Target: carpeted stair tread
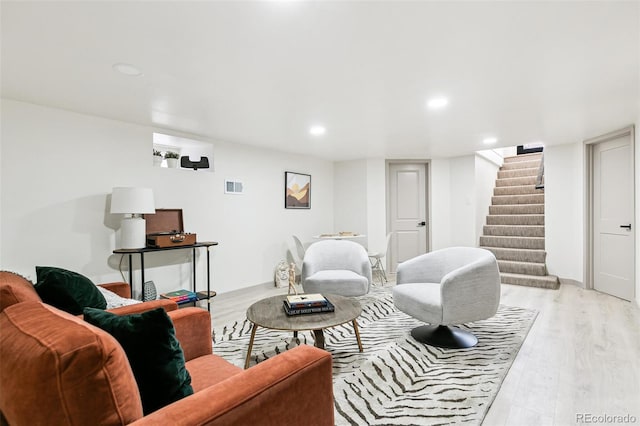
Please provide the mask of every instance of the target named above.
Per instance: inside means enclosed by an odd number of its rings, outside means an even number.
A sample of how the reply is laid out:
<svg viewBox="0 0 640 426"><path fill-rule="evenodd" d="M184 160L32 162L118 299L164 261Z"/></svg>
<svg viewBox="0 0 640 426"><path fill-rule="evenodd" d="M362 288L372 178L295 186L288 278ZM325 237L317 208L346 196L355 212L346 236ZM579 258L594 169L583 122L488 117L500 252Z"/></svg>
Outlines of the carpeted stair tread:
<svg viewBox="0 0 640 426"><path fill-rule="evenodd" d="M527 275L540 276L547 276L547 269L545 263L526 262L514 261L498 260L499 271L506 273L511 273Z"/></svg>
<svg viewBox="0 0 640 426"><path fill-rule="evenodd" d="M505 162L501 168L501 170L510 170L526 168L538 168L540 164L540 160L538 159L534 159L534 160L514 162L505 163L507 162Z"/></svg>
<svg viewBox="0 0 640 426"><path fill-rule="evenodd" d="M536 188L538 174L542 161L542 153L535 153L505 158L503 165L498 172L488 216L480 240L480 246L494 253L497 259L502 281L504 283L545 288L558 288L559 282L557 277L549 276L546 266L544 205L545 201L544 188Z"/></svg>
<svg viewBox="0 0 640 426"><path fill-rule="evenodd" d="M481 246L481 248L491 251L495 255L498 260L517 261L539 263L544 263L546 259L546 251L539 249L527 249L509 248L495 247Z"/></svg>
<svg viewBox="0 0 640 426"><path fill-rule="evenodd" d="M545 237L545 230L544 226L536 225L485 225L483 228L483 235L488 236L504 236L527 237Z"/></svg>
<svg viewBox="0 0 640 426"><path fill-rule="evenodd" d="M501 205L489 206L489 213L493 215L518 214L516 215L531 214L535 214L537 215L544 214L544 204L521 204L517 205Z"/></svg>
<svg viewBox="0 0 640 426"><path fill-rule="evenodd" d="M539 169L538 167L532 167L534 168L529 168L509 170L502 170L498 171L498 179L512 178L521 177L527 177L531 176L536 177L538 173Z"/></svg>
<svg viewBox="0 0 640 426"><path fill-rule="evenodd" d="M535 160L540 160L542 157L542 153L531 153L529 154L523 154L514 156L506 157L504 159L504 163L523 162Z"/></svg>
<svg viewBox="0 0 640 426"><path fill-rule="evenodd" d="M524 237L502 236L483 236L480 237L480 245L483 246L493 247L514 248L537 249L545 249L545 241L544 237Z"/></svg>
<svg viewBox="0 0 640 426"><path fill-rule="evenodd" d="M499 205L534 204L544 204L544 192L539 194L508 195L492 196L492 205Z"/></svg>
<svg viewBox="0 0 640 426"><path fill-rule="evenodd" d="M487 225L544 225L544 214L506 214L504 215L487 215Z"/></svg>
<svg viewBox="0 0 640 426"><path fill-rule="evenodd" d="M544 276L534 276L522 274L506 273L500 273L502 283L534 287L553 289L558 289L560 284L557 276L550 275Z"/></svg>
<svg viewBox="0 0 640 426"><path fill-rule="evenodd" d="M534 194L543 194L545 190L541 189L537 189L535 185L513 185L515 186L495 187L493 196L515 195Z"/></svg>
<svg viewBox="0 0 640 426"><path fill-rule="evenodd" d="M495 183L497 187L513 186L522 185L536 185L536 179L537 175L531 175L533 176L518 177L504 178L500 178L496 179Z"/></svg>

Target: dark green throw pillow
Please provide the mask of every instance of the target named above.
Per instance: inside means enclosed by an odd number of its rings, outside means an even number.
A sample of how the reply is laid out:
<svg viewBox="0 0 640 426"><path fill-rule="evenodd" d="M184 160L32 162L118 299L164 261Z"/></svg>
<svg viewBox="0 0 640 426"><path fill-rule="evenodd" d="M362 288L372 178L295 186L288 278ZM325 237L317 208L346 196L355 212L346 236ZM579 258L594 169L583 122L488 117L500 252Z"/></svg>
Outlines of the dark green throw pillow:
<svg viewBox="0 0 640 426"><path fill-rule="evenodd" d="M190 375L185 366L184 354L175 334L175 330L171 320L163 309L159 308L141 313L120 316L109 312L87 307L84 311L84 319L91 324L103 329L114 337L123 348L128 358L140 392L144 414L146 415L186 396L193 394Z"/></svg>
<svg viewBox="0 0 640 426"><path fill-rule="evenodd" d="M104 297L97 287L86 277L78 273L55 267L48 267L36 266L37 280L35 289L43 302L75 315L82 314L84 308L89 307L101 309L106 309L107 304Z"/></svg>

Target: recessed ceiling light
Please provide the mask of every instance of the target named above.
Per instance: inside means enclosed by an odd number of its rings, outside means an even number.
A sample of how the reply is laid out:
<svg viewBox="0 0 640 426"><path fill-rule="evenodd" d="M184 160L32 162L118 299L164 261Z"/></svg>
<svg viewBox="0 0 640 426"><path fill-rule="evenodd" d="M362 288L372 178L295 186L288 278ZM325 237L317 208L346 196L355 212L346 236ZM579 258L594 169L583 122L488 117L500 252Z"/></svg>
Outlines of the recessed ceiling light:
<svg viewBox="0 0 640 426"><path fill-rule="evenodd" d="M314 136L321 136L325 134L326 133L326 129L324 126L318 125L314 125L316 126L312 126L309 130L309 133Z"/></svg>
<svg viewBox="0 0 640 426"><path fill-rule="evenodd" d="M439 109L445 107L448 103L448 99L444 97L436 97L429 100L428 99L427 106L431 109Z"/></svg>
<svg viewBox="0 0 640 426"><path fill-rule="evenodd" d="M142 76L143 74L138 68L130 64L122 63L117 63L112 66L114 70L122 74L135 77Z"/></svg>
<svg viewBox="0 0 640 426"><path fill-rule="evenodd" d="M496 143L497 143L498 139L495 137L488 137L483 139L483 144L488 145L492 145Z"/></svg>

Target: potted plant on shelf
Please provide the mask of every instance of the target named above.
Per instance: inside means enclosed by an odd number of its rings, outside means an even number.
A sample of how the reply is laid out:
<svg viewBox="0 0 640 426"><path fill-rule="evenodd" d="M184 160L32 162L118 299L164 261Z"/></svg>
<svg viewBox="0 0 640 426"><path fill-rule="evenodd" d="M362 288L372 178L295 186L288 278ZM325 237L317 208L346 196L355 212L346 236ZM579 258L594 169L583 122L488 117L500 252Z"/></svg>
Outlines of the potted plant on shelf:
<svg viewBox="0 0 640 426"><path fill-rule="evenodd" d="M160 167L162 163L163 159L163 155L162 154L159 150L153 149L153 165L157 167Z"/></svg>
<svg viewBox="0 0 640 426"><path fill-rule="evenodd" d="M180 157L179 153L171 151L167 151L165 154L165 159L166 157L168 167L173 168L177 168L178 164L179 157Z"/></svg>

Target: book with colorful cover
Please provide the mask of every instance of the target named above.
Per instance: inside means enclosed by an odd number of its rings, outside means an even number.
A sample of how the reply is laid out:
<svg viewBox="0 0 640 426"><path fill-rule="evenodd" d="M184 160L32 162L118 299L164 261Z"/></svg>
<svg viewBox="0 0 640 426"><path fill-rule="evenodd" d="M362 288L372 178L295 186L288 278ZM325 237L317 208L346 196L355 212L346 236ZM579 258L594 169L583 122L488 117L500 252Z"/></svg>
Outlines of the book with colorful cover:
<svg viewBox="0 0 640 426"><path fill-rule="evenodd" d="M327 306L328 302L326 298L320 294L299 294L297 295L289 295L285 301L290 309L298 309L316 307L323 307Z"/></svg>
<svg viewBox="0 0 640 426"><path fill-rule="evenodd" d="M174 301L177 303L184 303L198 300L197 294L191 291L182 289L166 293L162 293L159 295L163 298L169 299Z"/></svg>
<svg viewBox="0 0 640 426"><path fill-rule="evenodd" d="M296 309L290 308L286 300L283 300L283 307L286 314L290 316L297 315L305 314L322 313L334 312L335 308L333 304L331 304L328 300L325 306L308 307Z"/></svg>

